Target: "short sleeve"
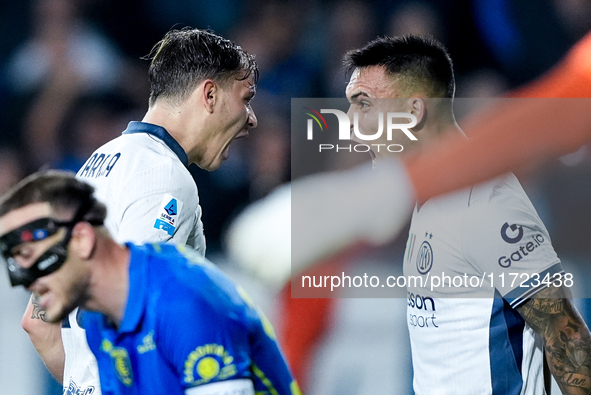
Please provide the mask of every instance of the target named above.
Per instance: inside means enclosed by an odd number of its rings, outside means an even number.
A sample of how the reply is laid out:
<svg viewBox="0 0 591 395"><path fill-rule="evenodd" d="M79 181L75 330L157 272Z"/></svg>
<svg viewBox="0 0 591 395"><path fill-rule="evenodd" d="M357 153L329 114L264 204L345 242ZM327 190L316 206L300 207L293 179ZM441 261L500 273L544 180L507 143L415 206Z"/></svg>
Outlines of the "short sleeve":
<svg viewBox="0 0 591 395"><path fill-rule="evenodd" d="M133 175L118 194L120 218L113 218L114 222L119 220L117 236L117 240L121 242L171 242L183 244L191 243L203 256L205 252L205 242L201 217L201 210L196 186L190 175L186 174L186 170L171 165L146 170Z"/></svg>
<svg viewBox="0 0 591 395"><path fill-rule="evenodd" d="M289 368L282 352L279 347L274 329L271 323L259 307L255 304L247 293L238 285L237 292L247 305L247 315L249 316L251 336L250 335L251 347L251 369L256 394L263 393L294 395L302 395L297 383L293 378Z"/></svg>
<svg viewBox="0 0 591 395"><path fill-rule="evenodd" d="M462 230L462 246L468 263L474 267L478 273L491 280L494 288L514 306L541 289L542 281L547 274L551 276L562 271L559 259L552 245L548 232L528 198L518 184L513 188L504 188L501 193L497 190L473 204L465 215Z"/></svg>
<svg viewBox="0 0 591 395"><path fill-rule="evenodd" d="M245 367L249 365L248 354L249 356L247 330L242 324L237 315L231 316L223 312L223 306L219 309L212 309L208 302L188 295L183 299L160 303L171 307L158 316L158 323L156 327L156 341L163 356L173 368L181 387L186 388L213 383L219 381L246 378ZM212 294L211 297L223 303L223 295Z"/></svg>
<svg viewBox="0 0 591 395"><path fill-rule="evenodd" d="M280 395L294 395L300 393L291 391L297 389L297 385L292 379L284 359L274 338L274 332L266 319L259 319L258 312L245 305L236 288L228 291L206 286L206 292L200 297L171 304L166 314L159 318L157 342L166 359L174 366L182 387L187 388L223 381L248 378L252 380L256 393L274 393ZM182 321L174 325L175 320L179 321L182 316Z"/></svg>

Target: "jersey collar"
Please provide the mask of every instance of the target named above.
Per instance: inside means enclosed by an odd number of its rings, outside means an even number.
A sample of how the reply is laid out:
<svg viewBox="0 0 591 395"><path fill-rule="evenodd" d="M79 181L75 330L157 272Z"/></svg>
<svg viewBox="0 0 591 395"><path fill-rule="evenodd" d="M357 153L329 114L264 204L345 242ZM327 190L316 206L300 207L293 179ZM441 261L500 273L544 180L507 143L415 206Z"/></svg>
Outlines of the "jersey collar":
<svg viewBox="0 0 591 395"><path fill-rule="evenodd" d="M188 157L186 153L180 145L163 127L145 122L131 121L123 134L146 133L154 136L163 141L178 157L185 166L188 167Z"/></svg>

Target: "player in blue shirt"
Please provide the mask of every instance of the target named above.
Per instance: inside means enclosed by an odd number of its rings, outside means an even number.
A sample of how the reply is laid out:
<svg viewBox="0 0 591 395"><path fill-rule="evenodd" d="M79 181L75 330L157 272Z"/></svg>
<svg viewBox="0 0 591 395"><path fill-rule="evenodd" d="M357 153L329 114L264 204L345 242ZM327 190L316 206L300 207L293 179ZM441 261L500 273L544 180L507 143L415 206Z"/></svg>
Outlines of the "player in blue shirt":
<svg viewBox="0 0 591 395"><path fill-rule="evenodd" d="M234 393L246 395L263 394L301 394L277 345L273 327L244 291L213 265L191 249L180 246L157 244L140 246L118 244L102 224L106 215L106 208L93 197L93 187L67 173L53 171L33 174L0 199L0 259L7 265L12 286L22 285L38 295L48 321L59 322L78 306L91 311L82 316L89 344L98 361L102 394L176 394L197 395Z"/></svg>

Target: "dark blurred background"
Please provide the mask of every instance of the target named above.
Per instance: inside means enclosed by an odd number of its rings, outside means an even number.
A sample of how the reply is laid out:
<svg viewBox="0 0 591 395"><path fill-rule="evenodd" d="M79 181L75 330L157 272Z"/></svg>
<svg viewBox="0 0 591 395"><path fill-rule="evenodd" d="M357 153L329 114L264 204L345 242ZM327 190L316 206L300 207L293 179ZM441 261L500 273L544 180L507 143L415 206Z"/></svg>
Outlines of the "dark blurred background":
<svg viewBox="0 0 591 395"><path fill-rule="evenodd" d="M222 252L224 228L243 207L267 195L272 189L290 179L290 99L296 97L342 97L348 79L339 65L343 54L350 49L360 47L377 35L432 34L447 46L455 65L458 97L492 97L534 79L555 64L575 42L591 28L591 2L584 0L519 0L329 1L301 0L297 1L179 0L2 0L0 15L0 193L31 172L45 167L77 170L90 153L105 142L119 135L131 120L140 120L147 109L148 90L147 79L148 61L141 59L170 28L188 26L210 29L234 41L256 56L261 75L253 105L260 124L248 139L234 143L229 160L212 174L197 168L191 169L199 189L209 254ZM591 251L588 204L591 200L591 164L586 149L559 160L525 179L526 188L549 228L560 256L586 261ZM20 393L43 394L21 386ZM0 371L0 387L9 371Z"/></svg>
<svg viewBox="0 0 591 395"><path fill-rule="evenodd" d="M210 250L218 250L223 226L233 214L247 203L265 195L275 186L289 179L289 107L291 97L342 97L347 79L340 67L340 59L347 50L361 46L377 35L395 35L407 33L432 34L448 47L455 64L459 97L489 97L528 81L546 71L591 25L591 6L583 0L532 0L513 2L502 0L401 1L260 1L130 0L25 0L16 2L3 0L0 18L0 191L22 176L44 167L77 170L90 153L100 145L119 134L131 120L140 120L147 107L147 61L141 59L170 28L188 26L210 29L236 42L255 55L260 67L261 77L253 106L259 118L259 127L248 140L236 143L229 161L213 173L192 169L199 187Z"/></svg>

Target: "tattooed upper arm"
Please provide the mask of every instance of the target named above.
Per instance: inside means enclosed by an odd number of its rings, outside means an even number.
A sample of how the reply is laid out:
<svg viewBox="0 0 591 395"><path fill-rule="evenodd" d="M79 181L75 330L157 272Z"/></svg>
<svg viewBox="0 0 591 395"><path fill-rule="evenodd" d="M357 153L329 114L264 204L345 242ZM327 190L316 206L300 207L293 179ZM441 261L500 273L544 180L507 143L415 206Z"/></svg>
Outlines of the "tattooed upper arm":
<svg viewBox="0 0 591 395"><path fill-rule="evenodd" d="M528 324L543 340L547 359L551 371L564 394L589 394L591 390L591 335L587 326L571 300L571 294L567 287L557 287L551 286L539 292L525 303L516 309Z"/></svg>

